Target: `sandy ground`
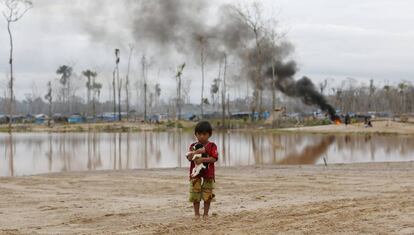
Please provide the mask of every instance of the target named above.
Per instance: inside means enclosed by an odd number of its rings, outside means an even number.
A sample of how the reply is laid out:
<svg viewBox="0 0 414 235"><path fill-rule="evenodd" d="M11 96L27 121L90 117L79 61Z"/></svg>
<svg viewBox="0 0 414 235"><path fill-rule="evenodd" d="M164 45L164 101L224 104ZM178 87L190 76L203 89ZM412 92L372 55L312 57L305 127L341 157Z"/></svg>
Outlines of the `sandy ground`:
<svg viewBox="0 0 414 235"><path fill-rule="evenodd" d="M296 166L229 168L221 168L217 170L216 201L212 206L210 219L204 220L193 220L191 204L186 201L188 188L187 169L143 170L120 171L80 172L9 178L0 178L0 234L279 234L414 234L414 162L316 166Z"/></svg>
<svg viewBox="0 0 414 235"><path fill-rule="evenodd" d="M414 134L414 123L405 123L390 121L373 121L373 128L365 128L363 123L359 123L346 126L344 124L338 125L333 124L331 125L304 127L292 128L280 129L283 131L299 132L318 133L331 133L335 134L340 133L345 133L362 134L367 133L390 134Z"/></svg>

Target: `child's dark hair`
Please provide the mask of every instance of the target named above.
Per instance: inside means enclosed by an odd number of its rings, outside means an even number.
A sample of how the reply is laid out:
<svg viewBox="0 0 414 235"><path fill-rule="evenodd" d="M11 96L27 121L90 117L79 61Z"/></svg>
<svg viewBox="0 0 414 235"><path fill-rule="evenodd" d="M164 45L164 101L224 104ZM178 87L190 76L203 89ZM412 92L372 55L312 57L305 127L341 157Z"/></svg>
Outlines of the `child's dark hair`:
<svg viewBox="0 0 414 235"><path fill-rule="evenodd" d="M202 121L198 122L195 128L195 134L200 133L209 133L209 136L212 136L212 129L213 129L211 125L208 121Z"/></svg>

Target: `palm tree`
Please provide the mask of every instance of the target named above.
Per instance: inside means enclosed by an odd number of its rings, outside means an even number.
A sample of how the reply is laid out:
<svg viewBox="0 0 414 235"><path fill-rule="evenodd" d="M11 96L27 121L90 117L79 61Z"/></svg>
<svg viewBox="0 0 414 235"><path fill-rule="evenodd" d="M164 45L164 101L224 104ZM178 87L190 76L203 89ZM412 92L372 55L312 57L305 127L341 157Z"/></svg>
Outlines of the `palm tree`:
<svg viewBox="0 0 414 235"><path fill-rule="evenodd" d="M93 79L94 80L97 75L96 71L86 70L81 73L87 78L86 86L87 90L87 109L89 112L90 100L91 90L93 89L94 81L92 84L91 79L92 77Z"/></svg>
<svg viewBox="0 0 414 235"><path fill-rule="evenodd" d="M73 69L71 66L63 65L59 67L56 72L57 75L61 75L61 77L59 80L59 81L63 87L62 90L63 99L63 103L67 104L67 102L69 97L70 87L70 79L72 75Z"/></svg>
<svg viewBox="0 0 414 235"><path fill-rule="evenodd" d="M94 79L93 81L92 87L93 93L93 105L92 109L93 111L93 116L95 119L96 115L96 96L98 97L97 99L99 103L100 92L102 87L102 84L100 83L96 83Z"/></svg>

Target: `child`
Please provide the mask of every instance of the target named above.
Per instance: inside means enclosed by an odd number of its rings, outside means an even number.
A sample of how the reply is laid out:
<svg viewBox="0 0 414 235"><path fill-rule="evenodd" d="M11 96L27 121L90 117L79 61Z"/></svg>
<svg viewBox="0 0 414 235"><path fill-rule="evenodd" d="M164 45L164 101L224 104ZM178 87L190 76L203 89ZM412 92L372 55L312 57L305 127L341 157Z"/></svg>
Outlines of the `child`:
<svg viewBox="0 0 414 235"><path fill-rule="evenodd" d="M215 178L215 169L214 162L218 161L218 156L217 147L215 143L209 141L209 139L212 135L212 127L210 123L206 121L201 121L196 125L195 130L195 135L198 142L191 144L189 150L190 151L187 155L187 159L191 161L190 170L190 194L189 201L193 203L194 211L196 218L200 217L199 209L201 198L204 202L204 209L203 218L208 217L209 210L211 202L215 195L213 193ZM191 177L192 170L197 164L208 163L207 167L200 172L197 176ZM203 153L207 154L207 157L199 158L192 160L195 154L203 154ZM202 144L204 148L200 148L194 151L193 148L196 144Z"/></svg>

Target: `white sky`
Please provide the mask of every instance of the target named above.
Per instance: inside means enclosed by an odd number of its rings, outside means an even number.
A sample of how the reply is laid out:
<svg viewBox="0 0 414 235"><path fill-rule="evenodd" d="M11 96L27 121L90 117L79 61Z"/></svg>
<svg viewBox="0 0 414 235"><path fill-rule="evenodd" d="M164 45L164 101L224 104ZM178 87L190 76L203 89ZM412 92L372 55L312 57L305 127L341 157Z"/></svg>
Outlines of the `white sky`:
<svg viewBox="0 0 414 235"><path fill-rule="evenodd" d="M407 0L261 0L266 11L275 10L278 14L281 24L288 32L288 38L296 47L294 57L300 67L297 77L305 75L317 82L327 78L334 82L349 77L355 78L359 82L367 83L369 79L373 79L377 85L399 82L403 80L414 82L414 72L412 64L414 60L414 13L414 1ZM114 60L113 51L115 47L126 48L126 45L118 45L116 41L104 42L91 42L89 36L80 28L72 9L80 1L66 0L34 0L34 7L19 21L12 25L15 48L15 70L17 98L22 99L25 93L31 92L32 84L36 84L39 95L44 96L47 80L56 79L55 71L60 64L74 63L77 74L88 68L97 69L101 74L99 78L104 85L102 97L106 98L107 88ZM5 20L0 17L0 84L4 84L8 68L8 39ZM149 79L160 81L164 99L168 97L174 90L175 85L171 70L163 70L158 73L158 69L152 69ZM191 80L191 100L198 103L201 84L200 74L198 66L189 64L184 74ZM207 66L206 96L209 97L209 90L212 79L217 72L217 65ZM136 48L140 52L134 56L131 77L136 79L140 54L143 48ZM123 63L121 68L125 70L127 53L124 49L121 53ZM117 11L115 9L109 17L113 17ZM226 0L232 2L239 2L235 0ZM121 38L122 32L118 32Z"/></svg>

